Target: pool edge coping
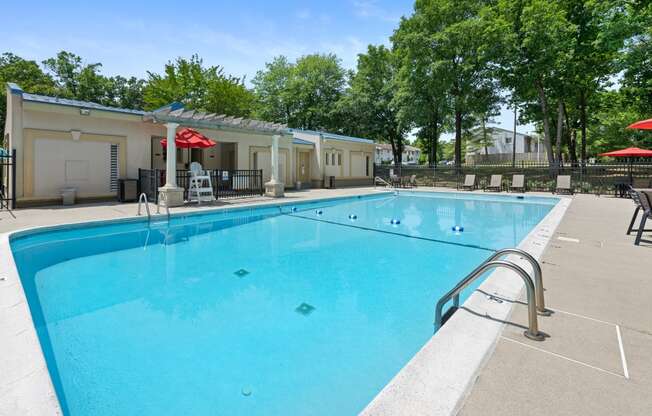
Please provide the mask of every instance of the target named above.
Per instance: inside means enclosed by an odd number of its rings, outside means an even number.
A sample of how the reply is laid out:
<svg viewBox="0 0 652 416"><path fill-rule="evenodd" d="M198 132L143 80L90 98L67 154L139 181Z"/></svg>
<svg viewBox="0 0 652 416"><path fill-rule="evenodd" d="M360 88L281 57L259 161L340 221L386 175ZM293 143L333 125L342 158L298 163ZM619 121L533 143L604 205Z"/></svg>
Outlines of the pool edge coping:
<svg viewBox="0 0 652 416"><path fill-rule="evenodd" d="M0 335L7 341L8 353L0 359L2 367L18 375L8 381L0 380L0 414L6 411L10 414L63 414L47 365L20 277L17 270L10 243L12 239L36 233L114 223L146 222L148 217L140 216L126 216L119 218L74 222L23 228L7 232L0 233L0 258L7 258L8 262L0 262L0 285L0 325ZM171 213L171 218L243 211L266 207L297 205L308 203L343 200L394 192L385 189L380 189L359 194L330 197L319 197L300 201L276 200L257 202L248 205L212 207L198 211ZM544 219L528 235L527 239L566 198L561 198ZM396 379L398 375L366 406L365 412ZM403 372L430 342L430 340L408 363L399 373ZM421 190L433 193L460 193L458 192L444 192L433 190ZM151 218L163 218L166 214L159 214ZM549 198L559 198L554 196L542 196ZM471 297L463 304L466 306ZM453 319L445 326L449 327Z"/></svg>
<svg viewBox="0 0 652 416"><path fill-rule="evenodd" d="M431 337L424 345L383 388L362 411L359 415L394 415L398 414L447 416L458 414L474 385L476 379L492 355L501 334L506 324L495 320L508 320L514 307L514 302L491 302L481 291L509 299L518 299L524 291L524 283L515 275L505 279L511 272L505 269L495 269L468 298L461 307L436 334ZM558 196L559 200L550 211L528 234L518 246L539 261L572 201L572 197ZM511 254L507 259L515 262L529 272L531 268L527 262ZM491 315L492 321L469 313L462 308L469 309L478 314ZM433 319L436 300L433 299Z"/></svg>

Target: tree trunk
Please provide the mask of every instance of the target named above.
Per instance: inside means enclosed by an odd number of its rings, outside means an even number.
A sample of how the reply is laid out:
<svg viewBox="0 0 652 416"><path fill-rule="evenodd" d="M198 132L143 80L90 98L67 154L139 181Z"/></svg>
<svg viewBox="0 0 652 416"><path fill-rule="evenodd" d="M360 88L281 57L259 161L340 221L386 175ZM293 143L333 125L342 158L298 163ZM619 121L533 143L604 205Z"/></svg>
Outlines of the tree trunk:
<svg viewBox="0 0 652 416"><path fill-rule="evenodd" d="M554 157L552 149L549 114L548 111L547 101L544 90L543 85L540 81L537 81L536 84L539 100L543 115L544 139L544 143L546 150L548 162L552 166L554 163Z"/></svg>
<svg viewBox="0 0 652 416"><path fill-rule="evenodd" d="M569 156L571 163L573 167L577 166L576 140L576 127L575 122L571 124L567 110L565 106L564 111L564 116L566 127L566 132L568 147Z"/></svg>
<svg viewBox="0 0 652 416"><path fill-rule="evenodd" d="M580 117L581 139L581 150L580 154L581 160L581 164L584 165L586 158L586 127L587 129L586 99L585 93L582 91L580 94Z"/></svg>
<svg viewBox="0 0 652 416"><path fill-rule="evenodd" d="M455 146L454 150L455 166L459 168L461 165L461 156L462 134L462 112L456 109L455 114Z"/></svg>
<svg viewBox="0 0 652 416"><path fill-rule="evenodd" d="M433 166L437 164L437 157L438 137L439 133L438 128L438 117L436 117L434 121L432 136L431 150L432 159L430 163Z"/></svg>
<svg viewBox="0 0 652 416"><path fill-rule="evenodd" d="M515 104L514 109L514 124L513 131L512 152L512 167L515 167L516 163L516 150L517 128L517 109Z"/></svg>
<svg viewBox="0 0 652 416"><path fill-rule="evenodd" d="M557 123L556 140L556 161L559 166L561 166L562 160L562 140L564 121L564 104L562 100L559 100L558 105Z"/></svg>

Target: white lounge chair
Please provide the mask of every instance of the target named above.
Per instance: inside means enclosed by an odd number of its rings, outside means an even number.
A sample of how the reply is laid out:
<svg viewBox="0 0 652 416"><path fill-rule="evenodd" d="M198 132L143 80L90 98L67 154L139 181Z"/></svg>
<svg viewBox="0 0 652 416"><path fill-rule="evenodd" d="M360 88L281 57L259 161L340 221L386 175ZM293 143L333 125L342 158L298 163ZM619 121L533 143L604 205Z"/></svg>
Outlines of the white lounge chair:
<svg viewBox="0 0 652 416"><path fill-rule="evenodd" d="M476 175L474 174L466 174L464 183L460 185L458 189L468 190L472 190L476 189L477 184L476 183Z"/></svg>
<svg viewBox="0 0 652 416"><path fill-rule="evenodd" d="M514 174L510 188L511 191L514 191L525 192L525 176L521 174Z"/></svg>
<svg viewBox="0 0 652 416"><path fill-rule="evenodd" d="M571 186L571 176L569 175L558 175L557 178L557 182L556 186L555 193L565 193L572 194L573 190Z"/></svg>
<svg viewBox="0 0 652 416"><path fill-rule="evenodd" d="M209 174L203 170L201 165L197 162L192 162L190 165L190 173L188 195L188 200L192 202L196 201L199 205L202 202L211 202L215 201L211 179Z"/></svg>
<svg viewBox="0 0 652 416"><path fill-rule="evenodd" d="M485 191L492 191L501 192L502 190L502 175L498 174L492 174L490 180L490 184L486 186Z"/></svg>

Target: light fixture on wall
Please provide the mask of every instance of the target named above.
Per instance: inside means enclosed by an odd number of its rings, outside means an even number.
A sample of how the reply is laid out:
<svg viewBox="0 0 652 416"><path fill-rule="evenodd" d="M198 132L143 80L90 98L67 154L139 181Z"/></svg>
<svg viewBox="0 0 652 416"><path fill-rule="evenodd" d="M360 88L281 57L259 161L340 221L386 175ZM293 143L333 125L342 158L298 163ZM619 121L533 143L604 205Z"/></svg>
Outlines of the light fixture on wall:
<svg viewBox="0 0 652 416"><path fill-rule="evenodd" d="M89 116L91 111L90 109L86 108L80 108L80 115Z"/></svg>

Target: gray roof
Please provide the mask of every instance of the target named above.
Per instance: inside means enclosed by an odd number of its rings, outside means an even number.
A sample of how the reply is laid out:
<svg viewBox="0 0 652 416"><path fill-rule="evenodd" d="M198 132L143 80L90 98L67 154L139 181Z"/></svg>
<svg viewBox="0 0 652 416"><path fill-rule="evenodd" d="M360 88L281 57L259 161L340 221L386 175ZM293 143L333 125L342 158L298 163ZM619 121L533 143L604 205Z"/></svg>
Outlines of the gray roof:
<svg viewBox="0 0 652 416"><path fill-rule="evenodd" d="M223 114L208 113L194 110L186 110L178 103L171 104L150 112L145 113L144 118L147 120L152 120L162 122L173 122L189 126L208 128L230 128L250 130L267 133L288 134L287 126L283 124L251 119L240 117L227 116Z"/></svg>
<svg viewBox="0 0 652 416"><path fill-rule="evenodd" d="M298 129L293 129L291 128L287 130L293 133L306 133L314 135L320 135L327 139L347 141L354 142L372 144L375 142L373 140L351 136L347 136L328 132L310 130Z"/></svg>
<svg viewBox="0 0 652 416"><path fill-rule="evenodd" d="M107 106L92 102L70 99L26 93L17 85L13 83L7 83L10 89L12 94L21 95L24 101L38 102L40 103L53 104L81 108L122 113L136 115L144 115L145 111Z"/></svg>
<svg viewBox="0 0 652 416"><path fill-rule="evenodd" d="M295 144L310 145L314 145L314 143L309 141L298 138L294 137L296 138L293 138L293 143Z"/></svg>

